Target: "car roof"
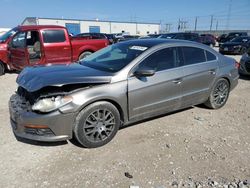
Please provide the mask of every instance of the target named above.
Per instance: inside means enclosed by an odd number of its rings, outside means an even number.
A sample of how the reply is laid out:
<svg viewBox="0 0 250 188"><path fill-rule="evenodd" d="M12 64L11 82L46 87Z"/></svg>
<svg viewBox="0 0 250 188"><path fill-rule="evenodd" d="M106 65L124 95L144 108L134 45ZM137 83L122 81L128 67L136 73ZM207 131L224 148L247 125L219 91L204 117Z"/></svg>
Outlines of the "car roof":
<svg viewBox="0 0 250 188"><path fill-rule="evenodd" d="M155 39L138 39L121 42L124 44L138 46L143 46L151 48L151 47L166 43L167 44L174 43L191 44L201 44L196 42L185 40L168 39L153 38Z"/></svg>
<svg viewBox="0 0 250 188"><path fill-rule="evenodd" d="M229 32L231 33L227 33L232 35L235 34L247 34L247 32Z"/></svg>
<svg viewBox="0 0 250 188"><path fill-rule="evenodd" d="M235 38L249 39L250 37L250 36L239 36Z"/></svg>
<svg viewBox="0 0 250 188"><path fill-rule="evenodd" d="M24 31L29 30L33 30L48 29L61 28L65 29L66 28L62 26L52 25L22 25L17 27L18 29Z"/></svg>
<svg viewBox="0 0 250 188"><path fill-rule="evenodd" d="M165 33L161 35L163 35L166 34L164 35L171 34L197 34L199 33L187 32L174 32L170 33Z"/></svg>

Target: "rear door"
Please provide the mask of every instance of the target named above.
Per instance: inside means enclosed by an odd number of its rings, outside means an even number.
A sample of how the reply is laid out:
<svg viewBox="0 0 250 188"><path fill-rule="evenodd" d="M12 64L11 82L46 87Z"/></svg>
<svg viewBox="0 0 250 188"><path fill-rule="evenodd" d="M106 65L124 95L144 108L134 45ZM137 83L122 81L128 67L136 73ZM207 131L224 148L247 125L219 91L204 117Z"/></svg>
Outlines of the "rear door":
<svg viewBox="0 0 250 188"><path fill-rule="evenodd" d="M44 49L44 53L46 61L44 62L49 63L70 63L72 59L71 46L70 40L67 32L66 29L44 29L46 30L42 30L42 34Z"/></svg>
<svg viewBox="0 0 250 188"><path fill-rule="evenodd" d="M198 104L204 102L208 98L210 90L215 79L218 68L218 61L215 55L203 49L194 47L187 47L189 46L180 48L182 52L183 56L182 63L183 61L183 74L182 89L183 95L182 102L183 108L191 105Z"/></svg>
<svg viewBox="0 0 250 188"><path fill-rule="evenodd" d="M165 48L154 53L141 62L138 66L134 71L144 67L157 70L153 76L149 77L141 77L131 76L128 80L128 94L129 116L130 120L137 120L152 116L153 115L161 114L168 111L172 111L177 109L180 107L181 97L181 83L179 79L181 78L183 73L178 67L178 57L177 53L176 48Z"/></svg>
<svg viewBox="0 0 250 188"><path fill-rule="evenodd" d="M11 42L10 48L9 51L9 55L10 65L15 69L19 70L23 69L26 65L28 61L28 54L26 46L26 32L18 32L13 38Z"/></svg>

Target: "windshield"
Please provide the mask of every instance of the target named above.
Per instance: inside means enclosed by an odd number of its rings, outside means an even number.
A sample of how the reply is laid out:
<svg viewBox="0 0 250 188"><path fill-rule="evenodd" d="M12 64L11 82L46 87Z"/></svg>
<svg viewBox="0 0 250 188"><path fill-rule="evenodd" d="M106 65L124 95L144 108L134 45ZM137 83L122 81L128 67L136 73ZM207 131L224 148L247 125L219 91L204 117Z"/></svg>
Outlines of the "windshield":
<svg viewBox="0 0 250 188"><path fill-rule="evenodd" d="M232 38L231 42L248 42L250 39L250 38L246 38L238 37L233 39Z"/></svg>
<svg viewBox="0 0 250 188"><path fill-rule="evenodd" d="M7 32L1 36L0 37L0 42L4 42L10 37L14 35L17 31L17 29L15 28Z"/></svg>
<svg viewBox="0 0 250 188"><path fill-rule="evenodd" d="M141 46L133 45L130 43L119 43L114 45L113 45L96 52L89 56L83 59L80 63L85 66L86 66L100 70L114 73L115 72L119 71L142 53L148 49L149 48L145 46Z"/></svg>

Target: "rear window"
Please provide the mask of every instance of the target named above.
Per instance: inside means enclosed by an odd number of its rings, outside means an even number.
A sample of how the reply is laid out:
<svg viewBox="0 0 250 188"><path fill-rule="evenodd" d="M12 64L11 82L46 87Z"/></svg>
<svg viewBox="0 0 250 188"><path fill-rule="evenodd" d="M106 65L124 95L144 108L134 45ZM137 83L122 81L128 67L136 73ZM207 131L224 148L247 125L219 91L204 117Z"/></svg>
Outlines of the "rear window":
<svg viewBox="0 0 250 188"><path fill-rule="evenodd" d="M66 40L64 30L45 30L44 32L43 30L43 35L44 43L56 43L65 42Z"/></svg>
<svg viewBox="0 0 250 188"><path fill-rule="evenodd" d="M182 48L183 52L184 60L184 65L189 65L199 63L207 61L206 60L205 54L203 49L192 47L184 47Z"/></svg>
<svg viewBox="0 0 250 188"><path fill-rule="evenodd" d="M211 61L216 60L216 56L210 52L208 51L206 51L206 53L207 61Z"/></svg>

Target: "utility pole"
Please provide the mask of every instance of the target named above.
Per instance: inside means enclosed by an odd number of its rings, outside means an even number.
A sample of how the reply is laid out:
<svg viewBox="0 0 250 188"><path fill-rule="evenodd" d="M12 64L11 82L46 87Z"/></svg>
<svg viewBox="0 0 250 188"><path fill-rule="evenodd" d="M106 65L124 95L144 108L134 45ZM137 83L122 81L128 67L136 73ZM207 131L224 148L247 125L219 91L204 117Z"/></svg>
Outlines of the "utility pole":
<svg viewBox="0 0 250 188"><path fill-rule="evenodd" d="M179 31L181 27L180 23L181 24L180 18L178 21L178 31Z"/></svg>
<svg viewBox="0 0 250 188"><path fill-rule="evenodd" d="M218 21L217 19L216 26L216 32L218 29Z"/></svg>
<svg viewBox="0 0 250 188"><path fill-rule="evenodd" d="M184 21L179 19L178 24L178 31L182 31L186 30L188 21Z"/></svg>
<svg viewBox="0 0 250 188"><path fill-rule="evenodd" d="M171 25L173 24L167 23L166 26L165 32L166 30L166 32L170 32L171 28Z"/></svg>
<svg viewBox="0 0 250 188"><path fill-rule="evenodd" d="M211 18L210 29L211 32L213 24L214 17L213 19L213 15L211 15Z"/></svg>
<svg viewBox="0 0 250 188"><path fill-rule="evenodd" d="M162 33L162 29L163 31L162 26L162 20L159 20L160 28L159 29L159 33Z"/></svg>
<svg viewBox="0 0 250 188"><path fill-rule="evenodd" d="M195 17L195 26L194 31L198 30L197 29L197 25L198 17Z"/></svg>
<svg viewBox="0 0 250 188"><path fill-rule="evenodd" d="M185 31L186 30L188 21L182 21L182 26L183 24L182 29L182 31Z"/></svg>

